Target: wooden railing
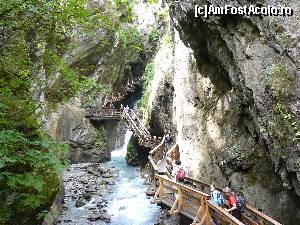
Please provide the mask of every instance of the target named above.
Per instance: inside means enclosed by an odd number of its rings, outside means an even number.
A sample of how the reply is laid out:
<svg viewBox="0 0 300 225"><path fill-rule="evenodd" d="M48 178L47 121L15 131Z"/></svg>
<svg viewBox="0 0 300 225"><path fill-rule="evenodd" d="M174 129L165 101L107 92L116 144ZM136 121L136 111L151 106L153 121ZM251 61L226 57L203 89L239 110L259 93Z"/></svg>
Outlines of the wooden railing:
<svg viewBox="0 0 300 225"><path fill-rule="evenodd" d="M121 85L121 87L115 92L110 95L107 95L105 98L103 105L105 107L108 103L112 103L121 101L121 100L125 99L126 95L131 92L134 92L136 86L140 84L141 83L141 79L139 78L134 78L136 79L128 80L126 84L127 85Z"/></svg>
<svg viewBox="0 0 300 225"><path fill-rule="evenodd" d="M139 118L132 109L128 112L127 113L124 109L122 116L122 119L126 121L130 128L131 129L133 130L135 136L138 138L140 145L151 148L153 148L159 144L161 140L161 137L152 136L148 130L145 127Z"/></svg>
<svg viewBox="0 0 300 225"><path fill-rule="evenodd" d="M220 223L224 224L237 225L242 225L244 224L235 218L230 214L221 208L213 204L209 201L210 195L183 184L173 181L164 175L157 175L156 173L155 177L158 181L158 186L155 193L154 197L154 201L158 203L162 203L170 207L171 207L169 213L172 214L180 213L193 220L193 224L205 225L209 225L213 224L212 221L213 218Z"/></svg>
<svg viewBox="0 0 300 225"><path fill-rule="evenodd" d="M90 118L92 120L105 120L110 119L121 120L122 111L119 109L107 108L103 108L91 107L87 109L86 110L86 117Z"/></svg>
<svg viewBox="0 0 300 225"><path fill-rule="evenodd" d="M210 201L206 201L207 206L206 210L208 210L201 219L200 224L213 224L206 222L211 220L211 215L221 224L236 224L259 225L282 225L276 221L253 207L247 204L246 206L245 213L242 214L242 223L234 218L227 216L231 214L229 214L221 208L215 205ZM195 190L199 191L203 193L210 193L210 184L200 181L199 181L187 176L182 184L187 187L191 188L191 194ZM169 157L174 161L180 157L179 146L180 145L176 144L167 152L168 157ZM221 192L222 192L222 189L216 188ZM159 177L159 175L155 175L155 177ZM196 224L195 219L193 224Z"/></svg>
<svg viewBox="0 0 300 225"><path fill-rule="evenodd" d="M179 147L177 143L171 147L170 150L167 151L167 156L171 158L172 161L175 161L180 158L180 156Z"/></svg>
<svg viewBox="0 0 300 225"><path fill-rule="evenodd" d="M242 214L242 220L240 221L227 212L222 208L214 204L210 199L210 195L205 192L199 190L183 183L179 183L170 179L165 175L160 175L156 174L155 177L157 180L157 185L155 189L155 193L153 202L157 203L161 203L170 207L171 208L169 212L171 214L180 213L189 218L193 220L192 225L210 225L215 224L211 221L215 220L218 224L227 225L282 225L273 219L254 208L248 205L246 207L246 212Z"/></svg>
<svg viewBox="0 0 300 225"><path fill-rule="evenodd" d="M159 172L159 163L162 159L163 160L164 149L165 145L164 146L165 138L164 136L163 138L159 145L157 145L154 149L149 152L149 156L148 157L151 168L154 173L151 172L151 176L153 180L154 177L154 174Z"/></svg>
<svg viewBox="0 0 300 225"><path fill-rule="evenodd" d="M120 120L122 119L127 122L128 125L133 132L136 137L138 138L140 145L151 148L153 148L158 145L161 141L161 137L152 136L148 130L147 130L138 116L133 110L126 111L121 109L107 108L89 107L91 108L86 109L86 117L91 119L92 120Z"/></svg>

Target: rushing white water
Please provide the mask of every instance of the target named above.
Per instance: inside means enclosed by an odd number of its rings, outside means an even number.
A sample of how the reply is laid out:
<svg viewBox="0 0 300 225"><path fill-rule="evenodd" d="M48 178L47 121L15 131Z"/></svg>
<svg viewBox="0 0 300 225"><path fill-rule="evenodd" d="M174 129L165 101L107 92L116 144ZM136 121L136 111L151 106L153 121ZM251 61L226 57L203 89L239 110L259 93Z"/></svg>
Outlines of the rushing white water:
<svg viewBox="0 0 300 225"><path fill-rule="evenodd" d="M145 190L146 186L143 184L144 180L140 176L139 171L135 168L127 165L125 158L128 143L132 134L131 130L126 132L125 139L125 143L121 148L117 149L112 152L112 160L107 164L114 165L119 171L119 177L116 183L115 190L111 197L112 201L109 206L108 213L112 215L111 222L110 224L115 225L152 225L157 223L159 216L160 212L160 208L154 204L151 204L149 198L148 200L145 194Z"/></svg>

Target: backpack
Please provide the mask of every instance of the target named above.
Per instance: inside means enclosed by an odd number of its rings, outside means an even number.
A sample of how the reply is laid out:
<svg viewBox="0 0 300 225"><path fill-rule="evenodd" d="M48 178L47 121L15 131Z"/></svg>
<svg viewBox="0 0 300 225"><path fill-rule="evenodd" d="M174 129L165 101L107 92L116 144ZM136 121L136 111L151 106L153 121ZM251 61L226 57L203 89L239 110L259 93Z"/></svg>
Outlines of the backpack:
<svg viewBox="0 0 300 225"><path fill-rule="evenodd" d="M211 193L213 200L214 198L214 201L218 206L223 207L225 204L224 198L222 193L220 191L216 190L215 190Z"/></svg>
<svg viewBox="0 0 300 225"><path fill-rule="evenodd" d="M172 142L172 138L171 138L170 134L167 134L165 137L166 144L167 143L171 143Z"/></svg>
<svg viewBox="0 0 300 225"><path fill-rule="evenodd" d="M176 176L176 180L179 181L183 181L185 179L186 175L186 173L182 167L178 170L178 172Z"/></svg>
<svg viewBox="0 0 300 225"><path fill-rule="evenodd" d="M236 197L235 195L236 201L237 210L238 210L242 213L246 212L245 211L246 205L245 200L243 196L237 195Z"/></svg>

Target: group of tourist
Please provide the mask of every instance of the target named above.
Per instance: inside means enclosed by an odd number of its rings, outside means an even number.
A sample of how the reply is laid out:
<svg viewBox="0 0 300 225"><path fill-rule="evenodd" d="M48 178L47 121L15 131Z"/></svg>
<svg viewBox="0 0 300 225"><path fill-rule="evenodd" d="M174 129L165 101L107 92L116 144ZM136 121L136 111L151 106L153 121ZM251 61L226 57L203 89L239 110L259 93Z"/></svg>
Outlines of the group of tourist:
<svg viewBox="0 0 300 225"><path fill-rule="evenodd" d="M211 184L210 188L211 190L211 199L213 203L221 207L226 211L230 213L236 218L240 220L242 215L245 211L245 200L243 196L235 194L229 187L225 187L222 194L218 189L217 190L214 184ZM217 220L216 222L214 218L213 221L216 225L218 225Z"/></svg>
<svg viewBox="0 0 300 225"><path fill-rule="evenodd" d="M211 184L210 189L211 187L211 201L216 205L222 208L226 211L233 215L233 216L239 220L241 219L241 216L244 211L245 213L245 202L244 197L240 195L236 195L228 186L223 189L223 193L217 189L216 189L214 184ZM182 182L184 181L186 177L187 171L186 167L182 165L182 164L179 158L175 162L168 158L167 161L167 169L170 174L170 169L172 170L171 175L172 180L176 181L177 182ZM219 224L214 218L214 213L212 212L212 221L215 225L219 225Z"/></svg>
<svg viewBox="0 0 300 225"><path fill-rule="evenodd" d="M240 221L242 213L245 211L245 201L243 197L234 193L229 187L225 187L222 191L218 190L213 183L210 187L211 191L211 201L216 205L223 208L223 209L231 214ZM169 176L173 181L180 182L184 181L186 177L187 173L187 167L182 164L180 158L172 160L171 158L165 155L167 158L167 169ZM171 134L171 130L165 130L165 149L166 149L170 149L172 141ZM212 222L216 225L220 224L213 218ZM166 154L167 150L165 150Z"/></svg>

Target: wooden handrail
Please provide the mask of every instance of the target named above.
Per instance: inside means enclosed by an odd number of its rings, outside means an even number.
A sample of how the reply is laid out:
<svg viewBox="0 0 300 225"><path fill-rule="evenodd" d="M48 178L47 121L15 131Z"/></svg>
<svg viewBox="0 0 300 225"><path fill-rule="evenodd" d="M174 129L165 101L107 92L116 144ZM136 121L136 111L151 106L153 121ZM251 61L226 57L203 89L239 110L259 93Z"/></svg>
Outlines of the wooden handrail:
<svg viewBox="0 0 300 225"><path fill-rule="evenodd" d="M140 126L142 130L145 134L146 135L150 135L150 132L145 128L143 124L138 117L131 108L130 111L135 117L138 122L138 123Z"/></svg>
<svg viewBox="0 0 300 225"><path fill-rule="evenodd" d="M256 225L254 224L265 225L267 224L272 225L283 225L281 224L270 217L259 211L253 207L247 204L246 203L246 208L247 214L250 213L250 217L247 216L249 215L243 215L243 218L248 221L249 224ZM201 189L204 193L205 189L209 191L210 191L210 184L200 181L199 181L187 176L185 179L185 182L188 183L194 184L194 185L202 187ZM171 149L167 152L167 156L171 157L172 159L173 161L174 159L174 155L176 158L176 154L179 154L179 147L177 143L174 145L173 145ZM256 219L251 219L252 217L254 218L258 218L259 221L257 222L253 221ZM221 192L223 192L221 188L216 188ZM261 222L262 220L263 222L263 223ZM177 153L175 152L178 151Z"/></svg>
<svg viewBox="0 0 300 225"><path fill-rule="evenodd" d="M169 212L171 213L177 213L181 211L185 207L189 208L194 206L188 206L187 202L193 203L198 209L193 215L194 219L193 224L207 224L211 224L212 217L218 215L221 219L227 222L231 225L243 225L245 224L238 220L230 214L220 207L216 206L209 200L210 196L207 194L191 187L174 181L163 175L157 175L156 173L155 178L159 180L159 186L155 194L155 199L162 201L165 197L164 193L164 189L170 190L167 184L168 184L174 187L171 189L177 190L178 195ZM195 199L193 200L188 196L192 196L197 199L198 204L195 203ZM214 214L213 216L210 214L213 209ZM201 223L197 223L198 220Z"/></svg>
<svg viewBox="0 0 300 225"><path fill-rule="evenodd" d="M255 214L256 216L273 225L282 225L282 224L276 221L270 217L259 211L253 207L247 204L246 206L246 210L247 208L250 212L251 210L251 213Z"/></svg>
<svg viewBox="0 0 300 225"><path fill-rule="evenodd" d="M174 144L168 152L167 150L167 156L171 158L172 160L176 160L180 157L179 146L177 142L175 145Z"/></svg>
<svg viewBox="0 0 300 225"><path fill-rule="evenodd" d="M155 174L155 178L164 180L176 186L181 188L182 190L189 191L194 194L196 194L196 196L207 197L205 198L210 198L210 195L208 194L193 188L182 183L177 182L172 180L165 175L161 175Z"/></svg>
<svg viewBox="0 0 300 225"><path fill-rule="evenodd" d="M160 144L155 147L155 148L148 153L151 155L152 155L159 149L163 146L164 146L165 138L165 136L164 136Z"/></svg>
<svg viewBox="0 0 300 225"><path fill-rule="evenodd" d="M233 224L238 225L244 225L244 223L240 221L233 216L231 214L220 207L214 204L211 200L207 200L206 203L210 209L214 210L216 212L220 215L222 219L227 220L226 222L228 222L233 225Z"/></svg>
<svg viewBox="0 0 300 225"><path fill-rule="evenodd" d="M148 156L149 161L154 171L157 172L158 170L158 168L153 159L151 156Z"/></svg>
<svg viewBox="0 0 300 225"><path fill-rule="evenodd" d="M210 209L215 209L214 214L218 213L220 218L225 218L224 221L229 221L231 225L242 225L244 224L237 220L232 216L221 208L214 208L214 206L208 202L210 195L195 189L189 186L176 182L170 179L166 176L158 175L156 173L155 178L159 180L159 185L154 195L155 199L154 203L158 201L165 202L163 201L169 202L164 198L169 199L165 193L168 193L165 191L170 191L177 192L177 196L171 207L170 214L178 213L184 210L192 210L188 215L195 220L193 220L193 224L197 224L201 225L205 223L206 224L211 224L211 220L212 218L211 214ZM200 223L196 222L200 221Z"/></svg>

